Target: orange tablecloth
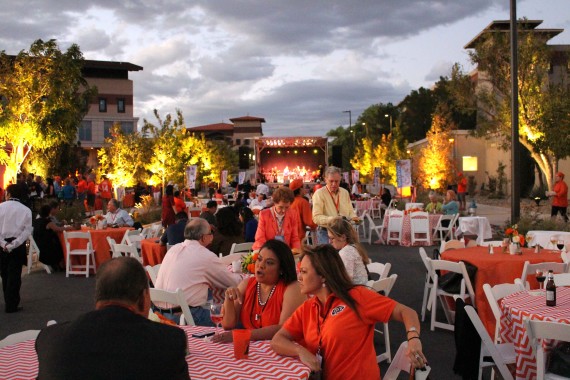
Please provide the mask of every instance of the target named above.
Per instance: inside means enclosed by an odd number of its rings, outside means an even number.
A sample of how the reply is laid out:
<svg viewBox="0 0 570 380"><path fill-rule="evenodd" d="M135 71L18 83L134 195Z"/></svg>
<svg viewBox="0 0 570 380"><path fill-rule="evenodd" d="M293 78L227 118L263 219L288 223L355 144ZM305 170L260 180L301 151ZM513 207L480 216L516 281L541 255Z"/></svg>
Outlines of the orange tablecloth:
<svg viewBox="0 0 570 380"><path fill-rule="evenodd" d="M149 265L153 266L162 263L167 251L167 247L160 245L158 238L149 238L141 241L141 254L144 266Z"/></svg>
<svg viewBox="0 0 570 380"><path fill-rule="evenodd" d="M87 231L90 233L95 253L95 259L97 267L98 267L104 262L111 258L110 247L106 239L107 237L111 237L118 243L120 243L125 233L125 231L134 229L131 227L109 228L101 230L89 229L85 227L82 227L82 231ZM65 260L67 260L67 251L63 237L63 233L58 233L64 252ZM71 241L71 249L82 248L79 242Z"/></svg>
<svg viewBox="0 0 570 380"><path fill-rule="evenodd" d="M449 250L441 254L441 259L457 262L461 261L468 262L474 265L478 268L474 285L476 307L480 317L490 335L494 337L495 329L495 319L487 300L483 290L483 284L488 283L492 286L504 283L513 283L515 279L521 277L525 261L532 263L549 262L562 262L560 251L543 250L539 253L534 253L534 249L522 248L523 255L517 255L503 254L500 248L495 248L495 254L489 254L487 247L479 247L464 248L464 249ZM532 286L537 287L538 284L532 275L528 279Z"/></svg>

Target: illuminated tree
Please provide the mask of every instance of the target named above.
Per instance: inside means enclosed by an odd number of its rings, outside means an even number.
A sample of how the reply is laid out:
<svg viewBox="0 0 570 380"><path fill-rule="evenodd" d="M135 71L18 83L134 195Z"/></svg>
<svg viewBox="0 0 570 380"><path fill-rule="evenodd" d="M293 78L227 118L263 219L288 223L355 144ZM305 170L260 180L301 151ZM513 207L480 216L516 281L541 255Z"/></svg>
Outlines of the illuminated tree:
<svg viewBox="0 0 570 380"><path fill-rule="evenodd" d="M570 129L568 114L570 113L570 93L563 74L561 83L550 82L549 73L554 51L545 44L552 35L529 28L524 20L519 22L518 56L519 70L518 74L519 128L519 141L528 151L544 175L549 187L557 167L558 160L570 155L570 145L567 140ZM511 132L510 49L509 33L485 33L480 36L480 41L470 53L472 62L478 66L480 84L476 93L478 107L478 134L482 136L503 136L503 148L509 149ZM552 104L558 105L558 109L553 109Z"/></svg>
<svg viewBox="0 0 570 380"><path fill-rule="evenodd" d="M452 149L452 145L449 141L450 135L448 126L444 116L440 112L436 112L433 119L432 126L426 135L427 144L419 153L418 170L419 168L418 179L421 185L427 189L445 189L448 182L452 177L452 171L453 165L451 157Z"/></svg>
<svg viewBox="0 0 570 380"><path fill-rule="evenodd" d="M96 90L88 87L81 73L83 57L78 45L71 45L65 53L60 51L55 40L44 41L38 40L33 43L28 51L22 51L15 57L7 55L3 50L0 54L0 93L1 97L0 118L0 145L5 148L0 150L0 163L6 165L8 177L15 181L15 176L30 153L36 149L48 149L63 142L70 143L76 139L78 125L87 111L86 106Z"/></svg>

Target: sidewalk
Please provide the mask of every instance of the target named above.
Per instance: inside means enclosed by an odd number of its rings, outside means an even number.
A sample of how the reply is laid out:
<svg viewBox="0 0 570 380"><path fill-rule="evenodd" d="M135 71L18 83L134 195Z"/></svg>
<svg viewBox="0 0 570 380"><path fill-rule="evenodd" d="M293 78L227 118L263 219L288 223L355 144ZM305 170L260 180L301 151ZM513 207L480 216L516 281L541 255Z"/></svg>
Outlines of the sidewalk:
<svg viewBox="0 0 570 380"><path fill-rule="evenodd" d="M488 218L491 225L497 225L501 227L505 225L510 219L511 215L511 209L506 207L493 206L482 204L477 204L477 216L484 216Z"/></svg>

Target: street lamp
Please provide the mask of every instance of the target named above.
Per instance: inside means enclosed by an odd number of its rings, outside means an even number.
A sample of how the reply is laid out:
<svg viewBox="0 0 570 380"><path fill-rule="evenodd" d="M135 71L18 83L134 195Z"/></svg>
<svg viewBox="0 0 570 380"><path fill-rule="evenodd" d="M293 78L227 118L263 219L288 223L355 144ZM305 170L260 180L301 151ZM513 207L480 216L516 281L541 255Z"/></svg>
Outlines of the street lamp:
<svg viewBox="0 0 570 380"><path fill-rule="evenodd" d="M392 131L392 115L390 114L385 114L385 118L389 118L389 122L390 134Z"/></svg>
<svg viewBox="0 0 570 380"><path fill-rule="evenodd" d="M362 124L365 128L366 134L367 139L369 136L367 123L366 125L366 122L363 122Z"/></svg>
<svg viewBox="0 0 570 380"><path fill-rule="evenodd" d="M352 134L353 138L353 146L355 143L355 134L352 128L351 115L351 110L347 110L345 111L341 111L344 113L348 113L349 115L349 129Z"/></svg>

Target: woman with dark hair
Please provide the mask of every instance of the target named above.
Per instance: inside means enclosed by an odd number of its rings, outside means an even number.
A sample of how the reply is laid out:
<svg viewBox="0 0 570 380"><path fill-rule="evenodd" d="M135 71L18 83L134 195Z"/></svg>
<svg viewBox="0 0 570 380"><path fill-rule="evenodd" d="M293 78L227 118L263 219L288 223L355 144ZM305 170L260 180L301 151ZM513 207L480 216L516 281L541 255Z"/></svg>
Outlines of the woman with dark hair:
<svg viewBox="0 0 570 380"><path fill-rule="evenodd" d="M216 254L221 253L224 257L230 253L233 243L244 243L243 228L241 223L238 219L232 207L222 207L224 208L219 208L215 215L217 226L217 228L214 232L213 239L208 248L209 249Z"/></svg>
<svg viewBox="0 0 570 380"><path fill-rule="evenodd" d="M72 229L72 227L60 227L54 222L54 218L58 211L58 205L51 203L52 204L42 206L39 213L39 218L35 219L33 223L33 237L40 251L39 261L46 265L51 267L55 271L63 269L60 265L63 258L63 250L57 233Z"/></svg>
<svg viewBox="0 0 570 380"><path fill-rule="evenodd" d="M162 213L161 218L163 227L167 228L170 225L175 223L174 198L174 189L173 185L167 185L165 190L165 194L162 200Z"/></svg>
<svg viewBox="0 0 570 380"><path fill-rule="evenodd" d="M341 217L337 217L332 220L327 227L329 240L334 248L339 251L339 254L343 262L348 275L355 284L360 285L365 285L368 280L368 273L366 267L370 260L365 249L359 242L358 235L348 220Z"/></svg>
<svg viewBox="0 0 570 380"><path fill-rule="evenodd" d="M48 198L52 198L56 196L56 195L54 187L54 180L51 178L47 178L47 186L45 192L45 197Z"/></svg>
<svg viewBox="0 0 570 380"><path fill-rule="evenodd" d="M274 239L283 241L292 249L300 249L301 245L298 230L299 217L297 211L290 208L294 198L293 191L287 187L280 187L274 191L272 196L273 206L269 208L262 210L259 215L259 221L254 243L253 248L255 250L259 249L267 240Z"/></svg>
<svg viewBox="0 0 570 380"><path fill-rule="evenodd" d="M245 242L255 242L255 236L258 226L258 222L254 215L252 210L247 207L242 207L239 212L239 220L243 223L244 227L244 234Z"/></svg>
<svg viewBox="0 0 570 380"><path fill-rule="evenodd" d="M379 379L380 375L374 347L374 327L376 322L401 321L406 327L408 343L408 355L413 366L417 368L425 367L426 363L420 339L420 323L416 312L410 308L379 294L364 286L354 285L350 279L339 256L331 245L320 245L316 247L304 247L304 253L300 264L299 279L301 294L315 296L305 301L291 316L273 338L271 344L273 349L280 355L296 356L313 371L323 371L323 378L330 380L339 379Z"/></svg>
<svg viewBox="0 0 570 380"><path fill-rule="evenodd" d="M255 276L245 279L235 288L228 288L225 294L223 324L224 329L233 329L241 322L244 328L251 330L251 340L266 340L271 339L281 326L303 302L305 298L299 290L293 255L288 246L282 242L275 240L268 240L260 249L255 266ZM225 332L214 337L214 341L223 342L232 342L232 332Z"/></svg>

